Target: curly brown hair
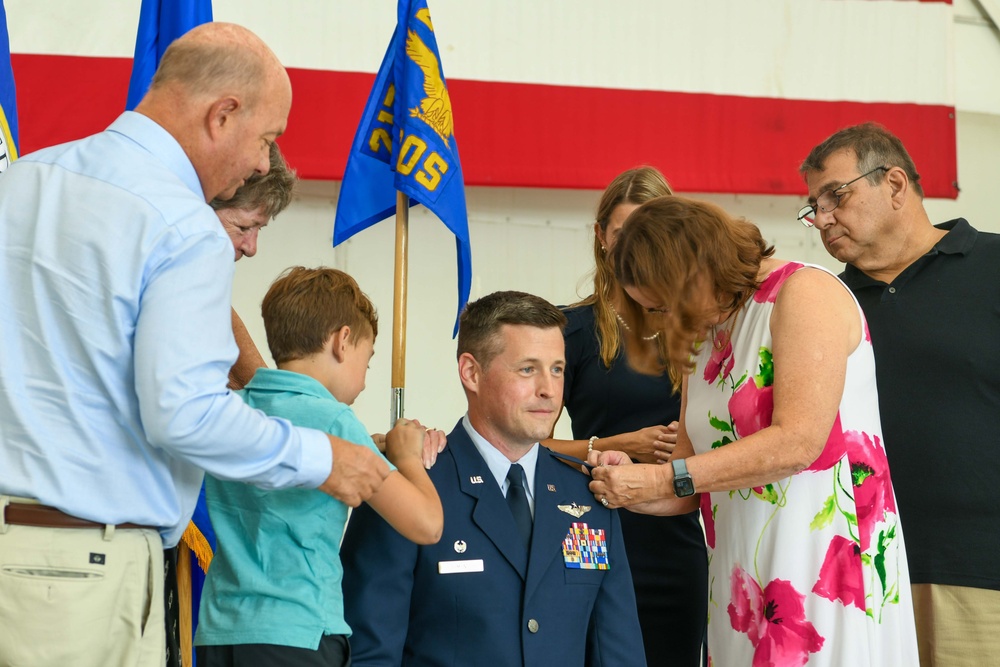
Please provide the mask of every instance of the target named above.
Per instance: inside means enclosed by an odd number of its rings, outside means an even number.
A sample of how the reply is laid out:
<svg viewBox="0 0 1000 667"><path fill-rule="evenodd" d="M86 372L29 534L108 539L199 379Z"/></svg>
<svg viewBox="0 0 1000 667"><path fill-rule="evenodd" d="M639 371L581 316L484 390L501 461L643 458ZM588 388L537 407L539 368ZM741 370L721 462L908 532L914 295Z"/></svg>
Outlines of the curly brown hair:
<svg viewBox="0 0 1000 667"><path fill-rule="evenodd" d="M636 366L637 370L648 373L663 373L669 366L688 374L693 369L692 360L696 345L704 335L705 314L702 299L706 285L712 290L720 310L735 310L741 307L759 285L757 276L763 259L773 256L774 247L767 244L756 226L742 218L736 220L715 204L677 196L667 196L649 201L632 213L611 254L617 279L623 287L638 287L652 295L670 312L666 319L665 335L668 352L667 358L652 367ZM647 315L639 305L629 301L630 315L638 321ZM630 352L639 342L635 333L625 333L626 350ZM630 354L630 363L642 356Z"/></svg>

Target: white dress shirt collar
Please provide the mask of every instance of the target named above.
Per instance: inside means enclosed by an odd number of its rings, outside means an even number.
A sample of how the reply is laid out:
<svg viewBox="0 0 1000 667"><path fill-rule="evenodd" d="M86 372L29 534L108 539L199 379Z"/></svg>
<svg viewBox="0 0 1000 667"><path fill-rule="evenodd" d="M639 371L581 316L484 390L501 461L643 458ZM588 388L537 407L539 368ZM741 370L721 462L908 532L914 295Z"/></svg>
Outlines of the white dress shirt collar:
<svg viewBox="0 0 1000 667"><path fill-rule="evenodd" d="M506 478L512 462L495 447L481 436L473 427L467 413L462 420L462 424L476 448L485 461L505 497L508 485ZM530 508L533 514L534 510L535 486L535 474L539 449L539 444L535 443L516 463L520 464L524 470L527 483L526 489Z"/></svg>

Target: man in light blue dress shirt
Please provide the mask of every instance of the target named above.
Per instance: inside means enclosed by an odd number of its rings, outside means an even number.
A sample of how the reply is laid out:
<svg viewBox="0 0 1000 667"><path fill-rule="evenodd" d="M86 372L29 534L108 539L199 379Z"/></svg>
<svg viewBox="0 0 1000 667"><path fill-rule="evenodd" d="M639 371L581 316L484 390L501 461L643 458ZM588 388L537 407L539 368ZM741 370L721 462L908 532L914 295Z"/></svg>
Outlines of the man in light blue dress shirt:
<svg viewBox="0 0 1000 667"><path fill-rule="evenodd" d="M269 147L284 130L291 102L290 80L273 53L253 33L231 24L209 23L195 29L168 48L144 101L97 135L22 157L0 177L0 516L0 663L39 665L163 665L162 547L176 544L193 511L204 469L221 478L247 481L266 488L318 487L354 507L374 493L389 469L371 450L255 412L225 388L229 370L237 356L230 320L233 246L205 201L231 195L253 173L267 173Z"/></svg>

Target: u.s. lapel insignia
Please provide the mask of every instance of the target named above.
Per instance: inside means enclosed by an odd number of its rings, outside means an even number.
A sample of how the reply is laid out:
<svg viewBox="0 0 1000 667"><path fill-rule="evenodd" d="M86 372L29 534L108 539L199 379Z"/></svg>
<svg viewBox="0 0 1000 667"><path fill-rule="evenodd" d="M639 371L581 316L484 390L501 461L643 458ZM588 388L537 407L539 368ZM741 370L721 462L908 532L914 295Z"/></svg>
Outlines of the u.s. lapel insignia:
<svg viewBox="0 0 1000 667"><path fill-rule="evenodd" d="M555 485L551 484L547 484L547 490L550 492L556 492L556 488Z"/></svg>
<svg viewBox="0 0 1000 667"><path fill-rule="evenodd" d="M470 483L473 484L481 484L483 483L483 479L482 477L477 475L478 476L471 476L470 479Z"/></svg>
<svg viewBox="0 0 1000 667"><path fill-rule="evenodd" d="M591 510L591 506L579 505L574 502L568 505L557 505L558 509L578 519Z"/></svg>

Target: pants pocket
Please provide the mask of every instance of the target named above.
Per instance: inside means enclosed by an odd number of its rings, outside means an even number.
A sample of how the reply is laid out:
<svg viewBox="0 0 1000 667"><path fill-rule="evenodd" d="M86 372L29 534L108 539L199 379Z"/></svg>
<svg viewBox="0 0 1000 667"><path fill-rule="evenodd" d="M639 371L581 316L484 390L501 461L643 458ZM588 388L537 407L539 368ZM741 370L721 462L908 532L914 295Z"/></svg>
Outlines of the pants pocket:
<svg viewBox="0 0 1000 667"><path fill-rule="evenodd" d="M79 579L101 579L105 576L103 572L84 569L30 565L7 564L0 567L0 574L18 577L24 577L40 579L64 580Z"/></svg>

